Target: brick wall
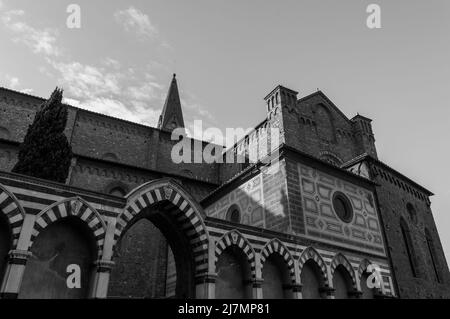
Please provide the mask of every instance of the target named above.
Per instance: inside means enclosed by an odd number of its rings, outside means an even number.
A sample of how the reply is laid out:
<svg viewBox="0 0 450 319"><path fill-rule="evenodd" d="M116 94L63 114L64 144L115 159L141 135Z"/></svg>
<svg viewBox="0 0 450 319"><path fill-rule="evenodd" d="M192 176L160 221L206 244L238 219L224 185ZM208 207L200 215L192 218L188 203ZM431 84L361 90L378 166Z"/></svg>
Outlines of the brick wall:
<svg viewBox="0 0 450 319"><path fill-rule="evenodd" d="M392 259L393 269L399 288L399 295L403 298L432 298L450 297L450 276L448 267L430 207L427 198L422 191L387 170L377 167L374 173L374 180L380 184L376 189L386 233L388 248ZM412 241L413 251L413 264L416 269L417 277L413 277L407 251L401 231L400 224L401 219L405 220ZM437 283L425 235L425 228L431 233L435 254L435 259L441 283ZM416 214L415 218L410 215L407 209L408 202L414 207Z"/></svg>
<svg viewBox="0 0 450 319"><path fill-rule="evenodd" d="M332 104L320 91L298 101L295 107L284 106L282 110L283 127L286 144L299 150L326 160L330 157L335 157L342 163L348 161L364 152L376 154L374 139L368 140L362 138L362 133L357 126L336 108Z"/></svg>

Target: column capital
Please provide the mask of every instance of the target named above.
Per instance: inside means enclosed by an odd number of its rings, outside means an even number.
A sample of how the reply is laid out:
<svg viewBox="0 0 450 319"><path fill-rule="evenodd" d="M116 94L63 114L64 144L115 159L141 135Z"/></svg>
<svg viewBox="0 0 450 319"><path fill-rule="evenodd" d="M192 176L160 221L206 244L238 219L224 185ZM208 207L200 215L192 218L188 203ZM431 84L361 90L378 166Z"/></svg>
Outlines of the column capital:
<svg viewBox="0 0 450 319"><path fill-rule="evenodd" d="M302 284L295 283L295 284L290 285L290 289L291 288L293 292L302 292Z"/></svg>
<svg viewBox="0 0 450 319"><path fill-rule="evenodd" d="M349 297L355 298L357 299L361 298L361 297L363 293L360 291L355 290L353 291L349 291L348 293Z"/></svg>
<svg viewBox="0 0 450 319"><path fill-rule="evenodd" d="M101 273L99 272L106 273L110 273L115 264L115 262L108 260L98 260L94 262L94 263L97 268L97 273Z"/></svg>
<svg viewBox="0 0 450 319"><path fill-rule="evenodd" d="M197 274L195 277L195 282L196 284L207 283L215 283L218 276L214 273L204 273L202 274Z"/></svg>
<svg viewBox="0 0 450 319"><path fill-rule="evenodd" d="M262 278L255 278L250 281L251 283L253 288L262 288L262 285L264 281Z"/></svg>
<svg viewBox="0 0 450 319"><path fill-rule="evenodd" d="M327 286L325 287L323 287L319 289L319 292L322 293L326 294L326 296L334 296L335 292L335 289L331 287Z"/></svg>
<svg viewBox="0 0 450 319"><path fill-rule="evenodd" d="M8 263L11 264L21 265L25 265L28 259L32 254L30 251L20 250L10 250L8 254Z"/></svg>

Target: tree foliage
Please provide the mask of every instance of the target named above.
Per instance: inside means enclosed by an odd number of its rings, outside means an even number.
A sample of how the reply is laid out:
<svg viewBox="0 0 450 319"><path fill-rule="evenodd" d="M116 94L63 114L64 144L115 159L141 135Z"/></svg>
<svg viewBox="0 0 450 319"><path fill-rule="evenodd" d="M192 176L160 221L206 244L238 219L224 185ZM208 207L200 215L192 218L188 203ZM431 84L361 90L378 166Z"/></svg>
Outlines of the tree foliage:
<svg viewBox="0 0 450 319"><path fill-rule="evenodd" d="M17 163L13 169L13 172L54 181L64 183L68 175L71 162L72 154L71 147L64 132L67 122L68 112L67 105L62 103L63 91L57 87L53 92L50 98L43 103L36 115L33 122L29 127L23 142L20 147Z"/></svg>

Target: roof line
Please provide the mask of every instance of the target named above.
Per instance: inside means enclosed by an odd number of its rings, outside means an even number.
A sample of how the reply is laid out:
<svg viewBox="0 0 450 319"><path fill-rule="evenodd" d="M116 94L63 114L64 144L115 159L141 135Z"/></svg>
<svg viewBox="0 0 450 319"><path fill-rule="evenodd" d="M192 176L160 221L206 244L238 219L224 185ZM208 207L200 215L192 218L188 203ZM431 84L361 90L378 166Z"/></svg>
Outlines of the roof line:
<svg viewBox="0 0 450 319"><path fill-rule="evenodd" d="M378 159L375 158L369 154L365 153L364 153L347 162L340 166L343 168L347 168L351 165L355 164L364 160L367 159L375 163L380 165L396 174L405 180L423 191L429 196L433 196L435 194L434 193L419 184L398 171L387 164Z"/></svg>

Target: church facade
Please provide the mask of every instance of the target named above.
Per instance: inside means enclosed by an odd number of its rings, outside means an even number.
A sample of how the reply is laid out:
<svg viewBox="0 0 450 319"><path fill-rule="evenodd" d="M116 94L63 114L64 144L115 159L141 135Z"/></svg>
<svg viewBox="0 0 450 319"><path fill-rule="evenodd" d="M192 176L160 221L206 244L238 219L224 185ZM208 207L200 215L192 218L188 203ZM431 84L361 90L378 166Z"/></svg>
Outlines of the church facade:
<svg viewBox="0 0 450 319"><path fill-rule="evenodd" d="M296 91L278 86L264 98L267 118L222 155L234 158L254 152L260 155L257 162L229 163L173 163L170 152L177 142L171 139L171 132L184 124L177 82L174 75L157 129L69 106L68 124L65 132L75 154L65 185L12 173L20 144L43 99L0 87L0 277L2 298L293 298L450 298L450 274L431 210L430 191L381 161L378 157L370 118L358 115L350 119L321 91L299 98ZM276 150L276 166L264 161L259 151L269 145ZM281 132L277 144L267 136L273 127ZM79 275L79 284L70 285L74 275ZM205 148L209 143L191 140Z"/></svg>

